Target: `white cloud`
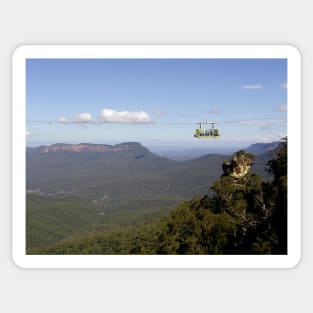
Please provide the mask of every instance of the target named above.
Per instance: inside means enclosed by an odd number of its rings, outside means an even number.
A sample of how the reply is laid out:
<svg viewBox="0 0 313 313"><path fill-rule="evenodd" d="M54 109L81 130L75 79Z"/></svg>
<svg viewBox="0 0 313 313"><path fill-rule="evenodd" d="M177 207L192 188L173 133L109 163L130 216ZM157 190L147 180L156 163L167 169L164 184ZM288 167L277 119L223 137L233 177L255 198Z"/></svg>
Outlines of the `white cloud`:
<svg viewBox="0 0 313 313"><path fill-rule="evenodd" d="M90 113L81 113L75 116L77 117L74 118L74 122L81 123L87 123L92 121L92 117Z"/></svg>
<svg viewBox="0 0 313 313"><path fill-rule="evenodd" d="M77 114L74 118L70 119L64 116L58 118L57 121L57 122L62 123L86 123L93 122L92 117L90 113L79 113L81 114Z"/></svg>
<svg viewBox="0 0 313 313"><path fill-rule="evenodd" d="M142 111L135 112L125 111L117 111L110 109L103 109L100 114L99 119L100 122L111 123L151 123L152 119L150 117L146 112Z"/></svg>
<svg viewBox="0 0 313 313"><path fill-rule="evenodd" d="M208 112L208 113L213 114L221 114L221 112L219 108L215 107L211 108Z"/></svg>
<svg viewBox="0 0 313 313"><path fill-rule="evenodd" d="M89 113L84 112L77 115L73 118L69 119L63 116L58 118L57 122L62 123L74 123L81 124L96 123L94 124L101 123L152 123L153 121L147 113L143 111L134 112L126 111L117 111L110 109L103 109L100 114L97 120L93 120L92 115ZM163 112L160 112L160 116L161 114Z"/></svg>
<svg viewBox="0 0 313 313"><path fill-rule="evenodd" d="M259 84L256 84L252 85L244 85L239 88L243 89L262 89L263 87L263 85Z"/></svg>
<svg viewBox="0 0 313 313"><path fill-rule="evenodd" d="M285 104L281 104L283 105L278 105L276 108L278 112L287 112L287 105Z"/></svg>

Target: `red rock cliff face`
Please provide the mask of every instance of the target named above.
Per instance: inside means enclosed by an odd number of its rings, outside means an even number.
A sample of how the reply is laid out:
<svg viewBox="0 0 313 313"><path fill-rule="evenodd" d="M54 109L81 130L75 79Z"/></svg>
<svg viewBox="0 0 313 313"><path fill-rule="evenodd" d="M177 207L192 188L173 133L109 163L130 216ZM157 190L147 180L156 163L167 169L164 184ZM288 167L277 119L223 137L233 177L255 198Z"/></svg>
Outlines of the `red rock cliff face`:
<svg viewBox="0 0 313 313"><path fill-rule="evenodd" d="M134 148L134 144L119 144L114 146L108 145L94 144L83 143L79 144L57 144L49 146L45 146L38 148L40 149L40 153L57 152L81 152L85 151L92 152L109 152L122 151L131 150Z"/></svg>

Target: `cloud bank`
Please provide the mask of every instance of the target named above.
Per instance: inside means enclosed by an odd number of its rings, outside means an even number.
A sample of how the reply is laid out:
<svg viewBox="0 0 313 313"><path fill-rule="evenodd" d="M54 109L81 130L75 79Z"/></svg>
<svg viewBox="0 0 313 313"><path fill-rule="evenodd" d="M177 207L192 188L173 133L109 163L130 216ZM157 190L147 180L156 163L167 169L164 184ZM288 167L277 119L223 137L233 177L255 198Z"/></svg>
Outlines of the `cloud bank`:
<svg viewBox="0 0 313 313"><path fill-rule="evenodd" d="M151 123L152 119L150 117L146 112L142 111L135 112L127 111L117 111L110 109L103 109L100 114L99 119L100 122L111 123Z"/></svg>
<svg viewBox="0 0 313 313"><path fill-rule="evenodd" d="M92 115L89 113L83 113L76 115L76 117L74 118L74 122L83 123L87 123L92 121Z"/></svg>
<svg viewBox="0 0 313 313"><path fill-rule="evenodd" d="M58 118L57 122L62 123L76 123L80 124L97 123L152 123L153 121L147 113L143 111L118 111L110 109L103 109L96 120L93 119L91 114L86 112L78 114L73 118L69 119L63 116Z"/></svg>
<svg viewBox="0 0 313 313"><path fill-rule="evenodd" d="M263 87L263 85L259 84L256 84L252 85L244 85L239 88L243 89L262 89Z"/></svg>

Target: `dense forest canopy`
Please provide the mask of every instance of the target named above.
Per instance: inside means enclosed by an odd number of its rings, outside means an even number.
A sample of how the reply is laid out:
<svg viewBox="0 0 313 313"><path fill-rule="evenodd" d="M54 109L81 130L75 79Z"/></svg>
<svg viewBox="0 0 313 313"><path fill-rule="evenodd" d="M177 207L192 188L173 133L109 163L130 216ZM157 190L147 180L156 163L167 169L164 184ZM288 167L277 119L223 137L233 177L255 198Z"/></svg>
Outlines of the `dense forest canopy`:
<svg viewBox="0 0 313 313"><path fill-rule="evenodd" d="M255 173L249 173L254 161L254 155L243 150L237 152L227 161L222 164L223 173L219 179L215 181L205 196L198 196L181 204L169 214L156 221L143 222L132 229L118 229L108 232L94 230L85 235L77 236L49 245L33 247L28 247L27 253L32 254L287 254L287 138L283 138L275 151L275 157L268 162L267 169L273 179L267 182Z"/></svg>
<svg viewBox="0 0 313 313"><path fill-rule="evenodd" d="M195 198L183 204L176 209L164 223L155 243L154 252L162 254L287 254L287 138L284 138L276 150L276 158L270 161L267 170L275 176L272 182L262 182L261 178L255 174L250 174L249 170L253 162L254 156L242 150L235 153L230 161L224 162L223 167L224 172L221 178L212 185L207 196ZM134 251L140 252L141 247L139 243ZM144 240L140 243L145 247Z"/></svg>

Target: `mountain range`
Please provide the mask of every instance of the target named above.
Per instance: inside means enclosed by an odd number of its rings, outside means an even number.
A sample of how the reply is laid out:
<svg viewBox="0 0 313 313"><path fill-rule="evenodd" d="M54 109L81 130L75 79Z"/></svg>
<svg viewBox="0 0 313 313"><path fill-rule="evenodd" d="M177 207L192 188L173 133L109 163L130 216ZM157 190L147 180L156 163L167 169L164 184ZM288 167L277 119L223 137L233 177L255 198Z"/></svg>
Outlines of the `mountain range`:
<svg viewBox="0 0 313 313"><path fill-rule="evenodd" d="M82 143L78 144L68 144L60 143L52 145L26 149L27 221L27 246L31 247L53 243L78 233L87 232L91 229L111 230L117 227L127 228L156 218L165 215L179 204L195 196L206 194L212 183L222 175L222 163L231 156L215 154L206 154L201 157L185 161L176 161L156 154L137 142L126 142L116 145L109 145ZM247 151L257 151L257 155L251 170L265 179L270 179L269 175L265 170L268 161L273 158L273 152L270 148L276 145L255 144L249 147Z"/></svg>
<svg viewBox="0 0 313 313"><path fill-rule="evenodd" d="M188 197L205 192L214 180L218 179L222 171L221 165L229 156L214 154L206 154L201 157L185 161L177 161L157 155L149 150L138 142L127 142L116 145L109 145L82 143L73 145L60 143L49 146L41 146L37 148L27 148L26 161L27 167L27 191L34 190L49 193L54 193L62 191L69 192L83 192L102 195L104 190L110 193L129 193L132 189L132 193L155 193L156 189L168 193ZM272 156L271 147L275 148L275 144L256 144L249 147L246 151L257 154L253 170L261 176L266 177L265 167L267 162Z"/></svg>
<svg viewBox="0 0 313 313"><path fill-rule="evenodd" d="M278 147L279 143L277 140L276 142L268 143L258 143L250 145L247 149L245 149L246 151L255 155L261 155L267 153L272 153Z"/></svg>

